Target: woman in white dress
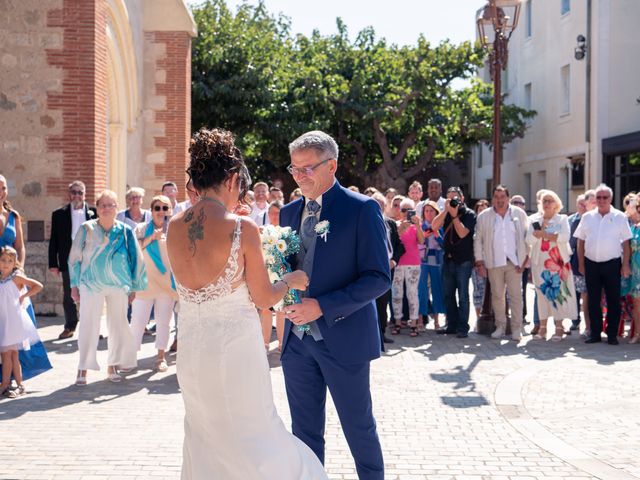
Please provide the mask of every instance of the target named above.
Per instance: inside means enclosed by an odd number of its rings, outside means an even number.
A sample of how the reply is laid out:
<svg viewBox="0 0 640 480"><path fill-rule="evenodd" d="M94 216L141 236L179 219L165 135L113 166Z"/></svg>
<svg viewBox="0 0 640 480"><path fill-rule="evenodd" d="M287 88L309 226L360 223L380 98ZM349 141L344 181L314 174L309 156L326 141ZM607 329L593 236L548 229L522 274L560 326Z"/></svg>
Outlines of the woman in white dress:
<svg viewBox="0 0 640 480"><path fill-rule="evenodd" d="M185 406L185 435L183 453L182 479L310 480L327 478L320 461L306 445L287 431L274 406L268 363L266 357L256 308L267 308L277 303L289 288L304 290L308 282L305 272L297 271L285 275L283 281L271 284L264 264L258 227L250 220L230 213L248 188L250 180L240 152L235 146L232 134L223 130L208 130L203 128L193 136L189 150L191 159L187 172L201 199L199 203L172 218L167 237L168 252L180 300L179 352L177 362L177 374Z"/></svg>

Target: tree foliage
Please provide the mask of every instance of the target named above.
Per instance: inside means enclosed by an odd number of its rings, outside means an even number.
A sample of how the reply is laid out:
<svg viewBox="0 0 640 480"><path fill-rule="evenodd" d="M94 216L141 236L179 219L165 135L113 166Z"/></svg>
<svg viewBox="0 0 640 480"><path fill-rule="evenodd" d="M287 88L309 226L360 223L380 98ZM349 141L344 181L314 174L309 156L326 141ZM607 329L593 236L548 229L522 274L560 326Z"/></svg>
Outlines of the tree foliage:
<svg viewBox="0 0 640 480"><path fill-rule="evenodd" d="M292 35L287 17L271 15L261 3L256 6L242 4L234 15L223 0L209 0L193 10L199 33L193 45L192 125L195 130L203 125L224 127L234 132L254 171L262 177L288 163L287 144L299 134L312 129L322 129L333 135L341 146L340 168L370 184L401 187L436 162L459 158L470 145L479 141L490 143L492 119L492 86L477 79L460 91L451 87L454 80L471 78L483 61L484 52L479 46L466 42L457 46L445 41L434 47L421 36L416 45L399 47L376 37L373 27L364 29L350 42L346 24L337 18L337 33L326 37L316 31L310 36ZM527 120L536 113L505 104L502 133L504 144L524 135Z"/></svg>

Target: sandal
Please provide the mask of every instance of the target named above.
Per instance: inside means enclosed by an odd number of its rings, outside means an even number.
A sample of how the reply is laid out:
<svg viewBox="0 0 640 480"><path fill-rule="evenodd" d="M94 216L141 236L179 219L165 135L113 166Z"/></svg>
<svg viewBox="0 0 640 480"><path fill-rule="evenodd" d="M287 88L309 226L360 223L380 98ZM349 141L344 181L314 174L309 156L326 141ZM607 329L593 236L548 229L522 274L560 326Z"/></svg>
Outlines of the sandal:
<svg viewBox="0 0 640 480"><path fill-rule="evenodd" d="M547 331L547 327L538 327L538 329L535 333L532 329L533 339L538 340L546 340Z"/></svg>
<svg viewBox="0 0 640 480"><path fill-rule="evenodd" d="M6 398L13 399L17 397L17 394L13 391L8 388L5 388L1 393L2 396Z"/></svg>
<svg viewBox="0 0 640 480"><path fill-rule="evenodd" d="M168 369L168 365L164 359L158 359L156 362L156 363L155 367L158 372L166 372Z"/></svg>
<svg viewBox="0 0 640 480"><path fill-rule="evenodd" d="M87 385L86 374L82 375L79 373L77 376L75 383L76 386L85 386Z"/></svg>
<svg viewBox="0 0 640 480"><path fill-rule="evenodd" d="M553 342L557 342L562 341L564 333L564 330L561 326L560 328L556 328L556 330L554 334L551 338L552 343Z"/></svg>
<svg viewBox="0 0 640 480"><path fill-rule="evenodd" d="M401 327L399 326L394 326L391 331L392 336L393 335L397 335L401 333Z"/></svg>
<svg viewBox="0 0 640 480"><path fill-rule="evenodd" d="M117 373L115 371L111 373L109 373L107 378L110 382L114 383L118 383L122 381L122 377Z"/></svg>
<svg viewBox="0 0 640 480"><path fill-rule="evenodd" d="M410 331L409 336L411 337L415 337L419 336L419 333L417 327L410 327Z"/></svg>

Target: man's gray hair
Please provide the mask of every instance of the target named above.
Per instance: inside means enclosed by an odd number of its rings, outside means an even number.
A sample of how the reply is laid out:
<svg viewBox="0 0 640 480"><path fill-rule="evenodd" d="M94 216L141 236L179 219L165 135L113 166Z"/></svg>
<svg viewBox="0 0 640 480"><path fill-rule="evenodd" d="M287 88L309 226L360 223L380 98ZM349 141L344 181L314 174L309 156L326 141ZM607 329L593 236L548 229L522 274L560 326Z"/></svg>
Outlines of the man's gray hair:
<svg viewBox="0 0 640 480"><path fill-rule="evenodd" d="M594 189L596 194L601 191L606 191L608 192L610 197L613 198L613 192L611 188L605 184L603 183L601 183Z"/></svg>
<svg viewBox="0 0 640 480"><path fill-rule="evenodd" d="M333 159L338 159L339 149L335 140L329 135L321 131L316 130L305 133L297 138L289 144L289 151L292 155L295 151L311 149L315 150L319 155L322 160Z"/></svg>

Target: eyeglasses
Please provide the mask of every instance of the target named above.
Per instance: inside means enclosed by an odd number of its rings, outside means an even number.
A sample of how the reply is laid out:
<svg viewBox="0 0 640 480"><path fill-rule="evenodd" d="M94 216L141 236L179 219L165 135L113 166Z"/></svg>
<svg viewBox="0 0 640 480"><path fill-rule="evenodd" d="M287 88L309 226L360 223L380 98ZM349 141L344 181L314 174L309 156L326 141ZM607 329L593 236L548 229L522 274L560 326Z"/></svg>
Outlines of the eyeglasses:
<svg viewBox="0 0 640 480"><path fill-rule="evenodd" d="M407 208L402 208L401 211L401 213L405 213L409 211L411 209Z"/></svg>
<svg viewBox="0 0 640 480"><path fill-rule="evenodd" d="M161 211L165 211L165 212L169 210L169 206L165 205L161 206L159 205L155 205L153 208L154 211L157 212Z"/></svg>
<svg viewBox="0 0 640 480"><path fill-rule="evenodd" d="M77 196L82 196L86 193L83 191L75 190L71 190L69 191L70 195Z"/></svg>
<svg viewBox="0 0 640 480"><path fill-rule="evenodd" d="M610 198L610 196L605 196L599 195L601 196L596 196L596 199L599 200L606 200Z"/></svg>
<svg viewBox="0 0 640 480"><path fill-rule="evenodd" d="M553 199L543 199L542 203L544 204L548 204L555 203L555 200Z"/></svg>
<svg viewBox="0 0 640 480"><path fill-rule="evenodd" d="M395 208L400 208L400 204L393 204L392 207Z"/></svg>
<svg viewBox="0 0 640 480"><path fill-rule="evenodd" d="M511 204L513 205L520 206L524 206L525 204L525 202L517 201L512 201Z"/></svg>
<svg viewBox="0 0 640 480"><path fill-rule="evenodd" d="M291 164L287 166L287 170L291 175L296 176L303 175L310 176L314 174L315 169L316 169L323 164L333 159L332 158L328 158L312 166L306 167L295 167Z"/></svg>
<svg viewBox="0 0 640 480"><path fill-rule="evenodd" d="M113 209L117 208L117 205L115 204L100 204L96 207L103 209Z"/></svg>

